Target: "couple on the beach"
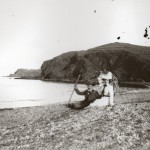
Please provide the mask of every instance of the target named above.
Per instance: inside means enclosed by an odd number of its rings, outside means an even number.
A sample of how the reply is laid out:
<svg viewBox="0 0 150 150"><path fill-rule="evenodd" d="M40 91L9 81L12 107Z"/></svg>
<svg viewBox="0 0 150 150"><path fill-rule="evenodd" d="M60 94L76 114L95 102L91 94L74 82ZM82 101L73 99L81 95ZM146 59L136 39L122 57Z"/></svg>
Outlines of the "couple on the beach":
<svg viewBox="0 0 150 150"><path fill-rule="evenodd" d="M97 78L99 83L98 85L93 86L89 83L87 83L87 89L84 91L79 91L79 90L76 83L74 86L74 88L77 94L81 95L85 95L85 99L82 101L72 103L68 104L68 107L74 109L83 109L88 106L96 100L101 98L104 97L108 97L109 99L109 103L108 105L112 106L114 105L113 98L114 100L114 95L115 91L118 86L118 81L117 79L109 70L105 69L102 72L101 70Z"/></svg>

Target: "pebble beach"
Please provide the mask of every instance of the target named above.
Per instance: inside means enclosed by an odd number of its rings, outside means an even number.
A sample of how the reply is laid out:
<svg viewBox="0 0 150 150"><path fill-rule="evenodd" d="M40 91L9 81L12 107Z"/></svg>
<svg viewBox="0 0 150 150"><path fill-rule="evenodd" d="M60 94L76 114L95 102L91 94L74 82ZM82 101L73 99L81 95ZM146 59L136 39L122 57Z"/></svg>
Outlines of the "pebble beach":
<svg viewBox="0 0 150 150"><path fill-rule="evenodd" d="M150 150L150 93L149 89L136 89L129 90L121 88L120 92L116 95L115 100L115 105L112 107L105 106L101 107L96 106L92 107L88 107L83 110L72 110L67 108L65 104L55 104L44 106L31 107L11 109L0 109L0 149L5 150L12 150L17 149L26 150L30 149L45 150L95 150L99 149L104 150L108 149L115 150L125 149L146 150Z"/></svg>

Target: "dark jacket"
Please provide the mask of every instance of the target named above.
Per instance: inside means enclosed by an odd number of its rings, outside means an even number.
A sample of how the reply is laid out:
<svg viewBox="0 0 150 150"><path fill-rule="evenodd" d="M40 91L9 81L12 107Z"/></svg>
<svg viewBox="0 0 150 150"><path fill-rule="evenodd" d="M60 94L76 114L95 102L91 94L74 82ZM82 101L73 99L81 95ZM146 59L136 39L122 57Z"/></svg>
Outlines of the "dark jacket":
<svg viewBox="0 0 150 150"><path fill-rule="evenodd" d="M93 101L100 98L101 97L98 93L97 91L93 90L88 90L88 89L84 91L82 91L82 92L77 89L75 89L76 93L79 95L85 95L85 100L84 101L94 102Z"/></svg>

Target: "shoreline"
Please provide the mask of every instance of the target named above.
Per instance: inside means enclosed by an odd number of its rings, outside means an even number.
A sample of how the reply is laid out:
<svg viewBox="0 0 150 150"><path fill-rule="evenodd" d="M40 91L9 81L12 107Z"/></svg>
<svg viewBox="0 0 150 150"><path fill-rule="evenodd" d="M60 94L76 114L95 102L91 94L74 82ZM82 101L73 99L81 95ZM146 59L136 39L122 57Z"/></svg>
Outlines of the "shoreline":
<svg viewBox="0 0 150 150"><path fill-rule="evenodd" d="M16 77L6 76L2 76L5 77L14 79L31 80L37 80L51 82L64 83L68 83L73 84L76 82L76 78L75 80L63 79L50 79L36 78L32 77L34 78L24 77ZM127 81L119 81L119 86L121 87L136 88L149 88L150 86L150 82L143 82ZM87 84L87 81L81 80L77 82L79 83L77 84ZM96 85L99 83L97 82L92 80L95 85ZM89 81L91 81L90 79Z"/></svg>
<svg viewBox="0 0 150 150"><path fill-rule="evenodd" d="M150 100L150 88L127 88L121 87L119 90L119 92L117 92L115 97L114 98L114 103L117 104L133 103L139 103L144 101L145 102L149 102ZM10 110L25 108L40 107L46 106L57 105L63 105L67 104L67 101L63 101L65 102L58 102L49 104L41 105L30 106L20 107L12 107L0 108L0 111ZM123 102L120 102L120 98L121 100Z"/></svg>
<svg viewBox="0 0 150 150"><path fill-rule="evenodd" d="M130 87L128 91L127 89L129 88L123 88L121 87L119 92L117 92L115 98L114 96L114 100L115 104L120 104L131 103L139 103L145 101L145 102L149 102L150 100L150 88L131 88L130 90ZM11 110L21 108L25 108L40 107L45 106L58 105L62 105L67 104L67 101L63 102L58 102L49 104L41 105L30 106L20 107L6 107L0 108L0 111ZM120 101L121 98L122 103Z"/></svg>

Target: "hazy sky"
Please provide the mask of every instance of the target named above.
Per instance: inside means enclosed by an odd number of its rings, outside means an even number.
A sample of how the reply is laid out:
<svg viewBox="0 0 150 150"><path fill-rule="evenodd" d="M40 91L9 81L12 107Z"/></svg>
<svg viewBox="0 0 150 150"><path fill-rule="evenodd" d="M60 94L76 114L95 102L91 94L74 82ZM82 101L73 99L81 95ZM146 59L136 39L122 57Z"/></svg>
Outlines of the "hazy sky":
<svg viewBox="0 0 150 150"><path fill-rule="evenodd" d="M117 42L121 42L150 46L150 40L143 37L147 26L148 33L150 33L150 0L0 0L0 75L7 75L14 72L18 68L36 69L41 67L42 62L68 51L89 49L90 48L108 43ZM120 36L120 40L116 39Z"/></svg>

